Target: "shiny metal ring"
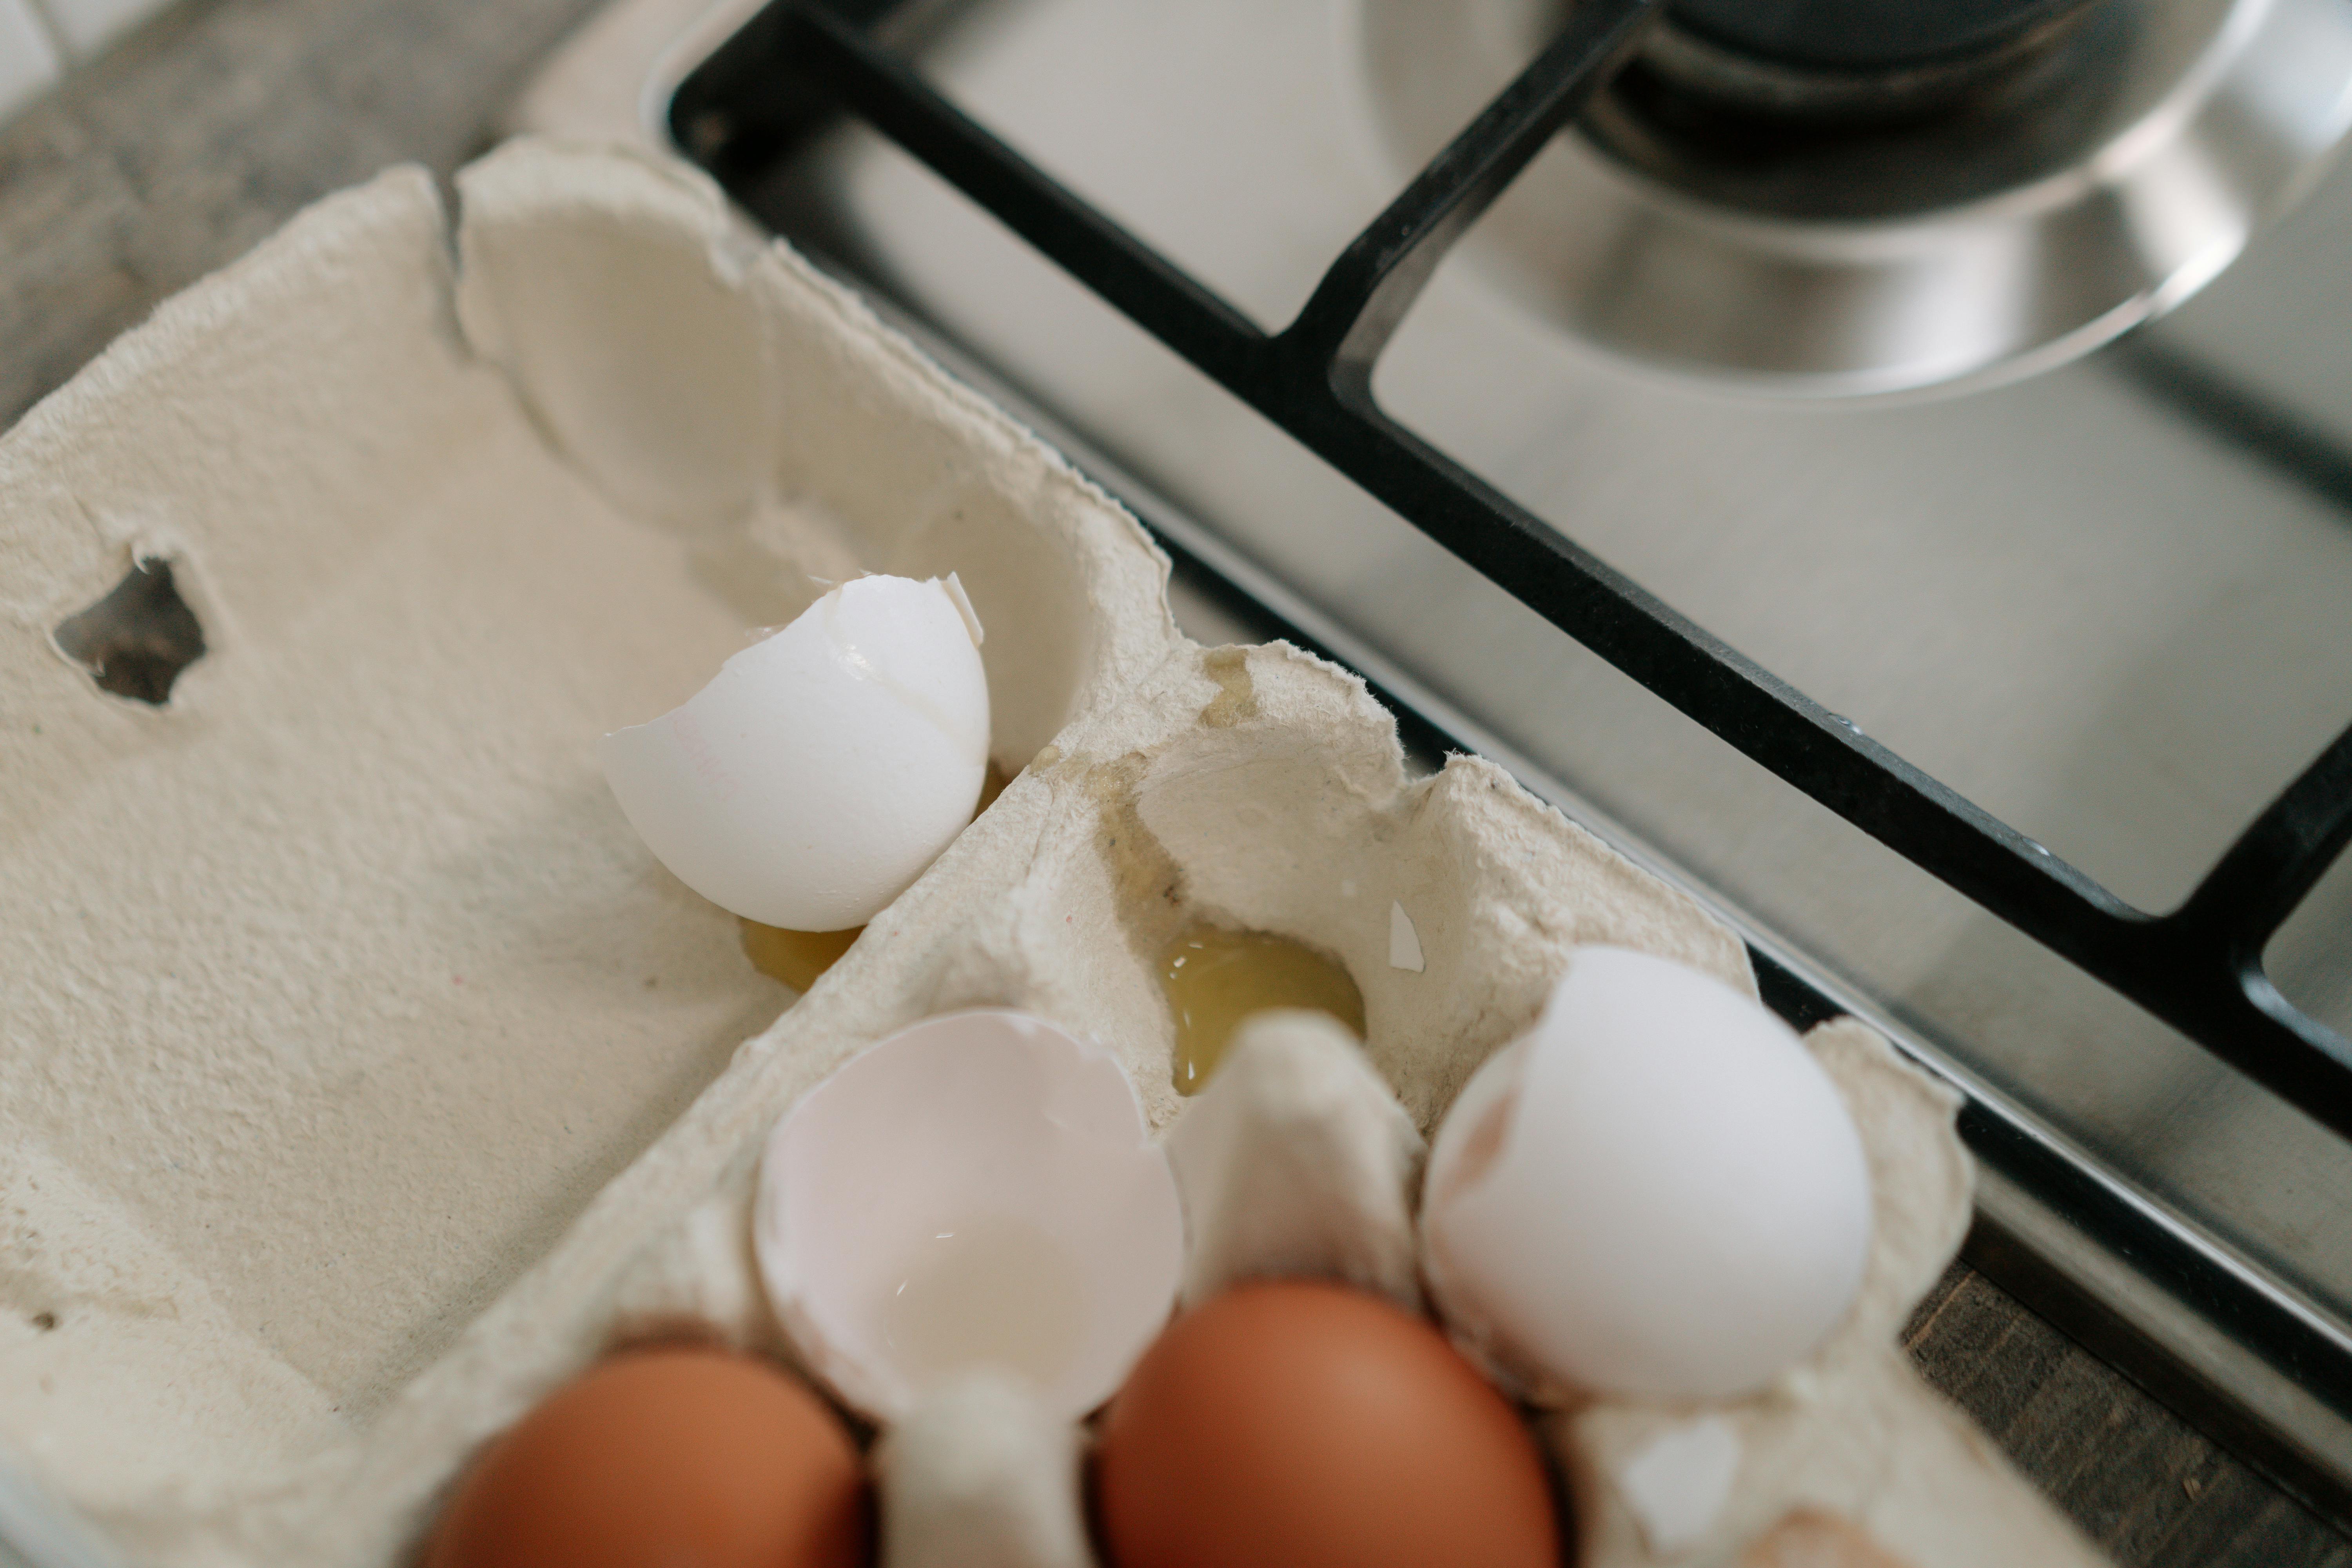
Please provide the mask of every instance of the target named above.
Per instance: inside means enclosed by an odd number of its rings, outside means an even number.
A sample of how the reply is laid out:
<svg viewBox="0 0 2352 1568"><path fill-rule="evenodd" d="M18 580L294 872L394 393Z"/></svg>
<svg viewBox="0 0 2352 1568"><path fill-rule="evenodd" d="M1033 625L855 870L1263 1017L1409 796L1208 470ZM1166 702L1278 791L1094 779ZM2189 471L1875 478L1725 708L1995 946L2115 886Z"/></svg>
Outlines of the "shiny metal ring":
<svg viewBox="0 0 2352 1568"><path fill-rule="evenodd" d="M1466 255L1509 295L1591 344L1631 363L1790 397L1830 398L1948 390L2014 379L2059 364L2177 305L2225 269L2256 231L2307 189L2352 124L2352 0L2113 0L2026 97L1979 114L1789 141L1761 156L1718 155L1648 124L1622 81L1531 165L1464 243ZM1423 163L1539 47L1557 20L1559 0L1350 0L1373 131L1401 172Z"/></svg>

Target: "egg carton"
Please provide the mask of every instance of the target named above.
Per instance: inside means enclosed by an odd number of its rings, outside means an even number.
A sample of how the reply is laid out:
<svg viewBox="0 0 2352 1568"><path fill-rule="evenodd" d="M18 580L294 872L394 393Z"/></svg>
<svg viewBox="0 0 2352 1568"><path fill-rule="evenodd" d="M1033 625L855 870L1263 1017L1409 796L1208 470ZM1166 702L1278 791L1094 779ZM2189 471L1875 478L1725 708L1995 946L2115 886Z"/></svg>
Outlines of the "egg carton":
<svg viewBox="0 0 2352 1568"><path fill-rule="evenodd" d="M0 789L9 1028L0 1056L0 1445L140 1563L402 1562L473 1451L614 1344L688 1331L787 1356L750 1251L758 1152L794 1100L864 1046L927 1015L977 1005L1030 1008L1107 1046L1170 1141L1188 1205L1187 1297L1256 1274L1329 1274L1416 1301L1411 1215L1423 1139L1476 1065L1527 1028L1577 945L1607 942L1675 958L1754 995L1746 951L1728 930L1475 758L1410 777L1390 719L1352 676L1284 645L1203 649L1171 624L1165 559L1112 500L782 246L757 240L690 171L614 148L512 143L460 174L454 228L428 176L404 169L317 205L245 259L172 300L0 440L0 698L15 739ZM1584 1563L2080 1563L2094 1553L1907 1365L1894 1335L1959 1242L1972 1183L1947 1092L1851 1020L1807 1037L1860 1124L1875 1187L1875 1236L1861 1301L1828 1344L1759 1395L1707 1407L1603 1402L1539 1418L1565 1483ZM994 759L1013 783L807 994L794 999L740 959L733 920L686 892L635 841L595 773L593 738L673 705L742 641L858 570L959 577L985 627ZM888 1564L1091 1563L1076 1484L1085 1436L983 1381L877 1446ZM1265 1023L1200 1101L1177 1096L1158 956L1200 919L1291 935L1344 959L1363 993L1370 1039L1343 1048L1296 1017ZM156 560L205 640L162 706L100 691L54 628Z"/></svg>

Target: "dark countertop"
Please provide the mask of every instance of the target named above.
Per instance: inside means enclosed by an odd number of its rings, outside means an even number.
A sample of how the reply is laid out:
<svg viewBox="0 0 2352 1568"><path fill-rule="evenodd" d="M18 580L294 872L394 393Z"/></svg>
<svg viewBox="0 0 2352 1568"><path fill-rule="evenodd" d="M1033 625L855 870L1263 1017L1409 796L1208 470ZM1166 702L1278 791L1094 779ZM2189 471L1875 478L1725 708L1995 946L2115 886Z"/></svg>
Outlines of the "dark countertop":
<svg viewBox="0 0 2352 1568"><path fill-rule="evenodd" d="M491 122L564 33L596 9L598 0L184 0L0 132L0 425L6 425L169 294L240 254L306 203L399 162L419 162L444 176L486 144ZM1956 1264L1906 1328L1906 1343L1931 1382L1957 1401L2119 1563L2132 1568L2352 1567L2352 1544L1970 1268Z"/></svg>

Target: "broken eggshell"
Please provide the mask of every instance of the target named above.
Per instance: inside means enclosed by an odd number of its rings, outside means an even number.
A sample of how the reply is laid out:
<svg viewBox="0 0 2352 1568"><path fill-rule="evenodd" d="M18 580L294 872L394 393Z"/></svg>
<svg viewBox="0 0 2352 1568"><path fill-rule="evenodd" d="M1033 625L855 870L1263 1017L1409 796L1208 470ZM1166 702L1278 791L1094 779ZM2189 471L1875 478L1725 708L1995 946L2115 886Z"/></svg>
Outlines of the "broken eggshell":
<svg viewBox="0 0 2352 1568"><path fill-rule="evenodd" d="M665 717L606 735L599 748L606 777L630 823L663 864L700 895L736 914L786 930L833 931L864 924L903 891L971 820L987 770L991 715L978 619L954 574L942 581L868 575L835 587L782 629L734 655L699 693Z"/></svg>
<svg viewBox="0 0 2352 1568"><path fill-rule="evenodd" d="M1183 1228L1174 1182L1122 1068L1106 1050L1029 1013L987 1008L931 1017L872 1046L813 1090L773 1131L761 1166L754 1220L756 1254L771 1301L806 1365L854 1406L885 1423L900 1419L930 1390L978 1367L995 1366L1024 1377L1051 1417L1075 1420L1107 1399L1171 1312L1182 1259Z"/></svg>
<svg viewBox="0 0 2352 1568"><path fill-rule="evenodd" d="M1861 1140L1835 1084L1791 1031L1754 1000L1693 969L1627 948L1578 948L1533 1030L1483 1065L1437 1131L1422 1215L1424 1272L1441 1310L1466 1344L1542 1400L1557 1402L1578 1392L1672 1400L1731 1398L1754 1391L1817 1347L1848 1313L1862 1280L1871 1242L1871 1180Z"/></svg>

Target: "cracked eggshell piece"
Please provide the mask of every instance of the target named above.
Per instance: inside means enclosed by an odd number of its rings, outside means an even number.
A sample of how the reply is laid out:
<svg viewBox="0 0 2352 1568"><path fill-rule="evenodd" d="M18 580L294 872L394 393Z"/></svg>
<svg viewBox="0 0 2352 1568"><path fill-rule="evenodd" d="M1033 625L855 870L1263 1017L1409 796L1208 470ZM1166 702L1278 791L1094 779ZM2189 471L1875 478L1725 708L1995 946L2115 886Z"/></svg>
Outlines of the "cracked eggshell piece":
<svg viewBox="0 0 2352 1568"><path fill-rule="evenodd" d="M1423 1205L1423 1268L1440 1310L1466 1345L1546 1402L1578 1392L1669 1400L1732 1398L1760 1387L1822 1343L1853 1308L1871 1245L1871 1180L1861 1139L1832 1080L1789 1028L1752 999L1695 970L1629 949L1578 948L1532 1032L1481 1067L1436 1133Z"/></svg>
<svg viewBox="0 0 2352 1568"><path fill-rule="evenodd" d="M771 1300L804 1363L852 1405L885 1423L899 1420L933 1386L984 1365L1024 1376L1049 1416L1074 1421L1107 1399L1170 1315L1182 1260L1183 1229L1175 1184L1124 1071L1107 1050L1029 1013L983 1008L929 1018L870 1047L812 1091L773 1131L762 1163L754 1220L756 1257Z"/></svg>
<svg viewBox="0 0 2352 1568"><path fill-rule="evenodd" d="M703 690L667 716L604 736L600 751L605 775L629 822L665 866L702 896L736 914L786 930L839 931L865 923L898 897L971 820L985 778L991 714L978 620L953 575L944 581L868 575L834 588L782 630L732 656Z"/></svg>
<svg viewBox="0 0 2352 1568"><path fill-rule="evenodd" d="M1425 1150L1422 1138L1345 1026L1320 1012L1275 1009L1244 1022L1218 1073L1164 1140L1182 1198L1189 1237L1182 1300L1189 1308L1244 1279L1273 1277L1330 1277L1384 1296L1410 1311L1423 1309L1410 1200Z"/></svg>

